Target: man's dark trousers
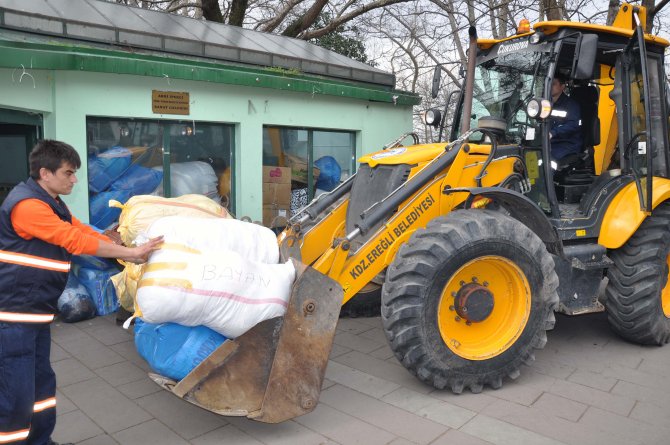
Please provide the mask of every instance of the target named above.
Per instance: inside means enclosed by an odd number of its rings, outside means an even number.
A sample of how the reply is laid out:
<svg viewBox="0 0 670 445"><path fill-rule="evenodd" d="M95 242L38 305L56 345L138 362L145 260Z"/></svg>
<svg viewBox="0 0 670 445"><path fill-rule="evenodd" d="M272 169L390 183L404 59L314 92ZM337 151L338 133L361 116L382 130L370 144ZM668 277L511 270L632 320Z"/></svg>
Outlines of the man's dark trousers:
<svg viewBox="0 0 670 445"><path fill-rule="evenodd" d="M51 344L50 323L18 323L0 322L0 443L40 445L47 444L55 426L56 416L55 402L56 379L50 363L50 348ZM28 438L22 438L28 428L30 432Z"/></svg>

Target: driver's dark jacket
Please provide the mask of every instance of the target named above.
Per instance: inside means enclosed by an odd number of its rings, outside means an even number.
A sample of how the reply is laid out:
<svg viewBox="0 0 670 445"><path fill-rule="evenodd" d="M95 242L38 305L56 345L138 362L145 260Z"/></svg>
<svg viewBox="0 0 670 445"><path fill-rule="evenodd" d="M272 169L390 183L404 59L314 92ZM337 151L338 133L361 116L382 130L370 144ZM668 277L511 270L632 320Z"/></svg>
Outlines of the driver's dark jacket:
<svg viewBox="0 0 670 445"><path fill-rule="evenodd" d="M549 119L551 139L551 155L554 160L559 160L571 154L580 154L583 150L583 144L581 124L581 114L579 104L568 96L562 93L552 106L552 112Z"/></svg>

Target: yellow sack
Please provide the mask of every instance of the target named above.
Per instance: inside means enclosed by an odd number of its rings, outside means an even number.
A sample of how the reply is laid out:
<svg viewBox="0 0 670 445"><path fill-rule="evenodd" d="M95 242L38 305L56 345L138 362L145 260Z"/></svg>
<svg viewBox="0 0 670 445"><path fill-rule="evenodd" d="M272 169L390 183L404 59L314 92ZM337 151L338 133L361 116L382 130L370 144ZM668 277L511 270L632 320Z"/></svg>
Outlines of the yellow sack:
<svg viewBox="0 0 670 445"><path fill-rule="evenodd" d="M115 289L117 297L121 306L126 310L130 312L134 312L134 296L129 295L127 291L126 282L126 271L124 270L119 273L110 277L110 279Z"/></svg>
<svg viewBox="0 0 670 445"><path fill-rule="evenodd" d="M174 198L167 198L149 195L140 195L132 197L124 204L114 200L109 201L109 206L122 209L119 219L118 231L124 244L130 246L138 235L145 230L156 220L165 216L183 216L209 218L233 218L226 209L211 199L203 195L190 194Z"/></svg>

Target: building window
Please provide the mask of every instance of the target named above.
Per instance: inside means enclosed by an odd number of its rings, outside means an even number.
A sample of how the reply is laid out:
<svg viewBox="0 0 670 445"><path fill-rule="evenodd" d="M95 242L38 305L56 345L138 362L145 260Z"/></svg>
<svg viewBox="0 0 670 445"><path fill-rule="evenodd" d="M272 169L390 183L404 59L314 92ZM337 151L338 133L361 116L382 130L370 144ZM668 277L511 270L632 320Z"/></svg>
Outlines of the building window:
<svg viewBox="0 0 670 445"><path fill-rule="evenodd" d="M264 209L264 224L271 226L278 224L278 216L289 217L319 194L332 190L355 171L355 132L345 131L265 126L263 130L263 149L264 181L263 199ZM268 175L272 170L266 167L280 167L280 171L288 172L291 178L282 185L273 185L276 178Z"/></svg>
<svg viewBox="0 0 670 445"><path fill-rule="evenodd" d="M186 121L147 120L121 118L87 117L87 150L90 223L102 229L114 224L118 216L118 209L110 209L106 203L111 199L124 202L134 195L152 194L157 196L174 197L190 194L199 194L207 196L222 204L232 212L233 196L231 186L231 172L233 149L233 126L217 123Z"/></svg>

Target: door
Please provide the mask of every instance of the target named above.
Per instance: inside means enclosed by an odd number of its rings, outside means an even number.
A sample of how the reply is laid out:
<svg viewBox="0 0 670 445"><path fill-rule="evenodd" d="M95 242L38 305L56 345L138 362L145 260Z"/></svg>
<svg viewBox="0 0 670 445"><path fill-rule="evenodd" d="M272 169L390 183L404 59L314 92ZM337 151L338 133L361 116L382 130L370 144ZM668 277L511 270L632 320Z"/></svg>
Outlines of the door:
<svg viewBox="0 0 670 445"><path fill-rule="evenodd" d="M28 154L41 136L41 116L12 110L0 109L0 158L3 162L0 162L0 204L4 200L11 189L20 182L28 179L29 171Z"/></svg>
<svg viewBox="0 0 670 445"><path fill-rule="evenodd" d="M652 137L655 133L651 117L649 77L645 44L642 27L638 26L626 48L617 62L617 72L622 73L620 86L623 98L619 122L622 133L620 139L624 148L622 164L624 172L633 175L638 191L641 210L647 213L651 212L652 206L652 200L653 154L659 152L662 148L654 146L659 143L658 138Z"/></svg>

